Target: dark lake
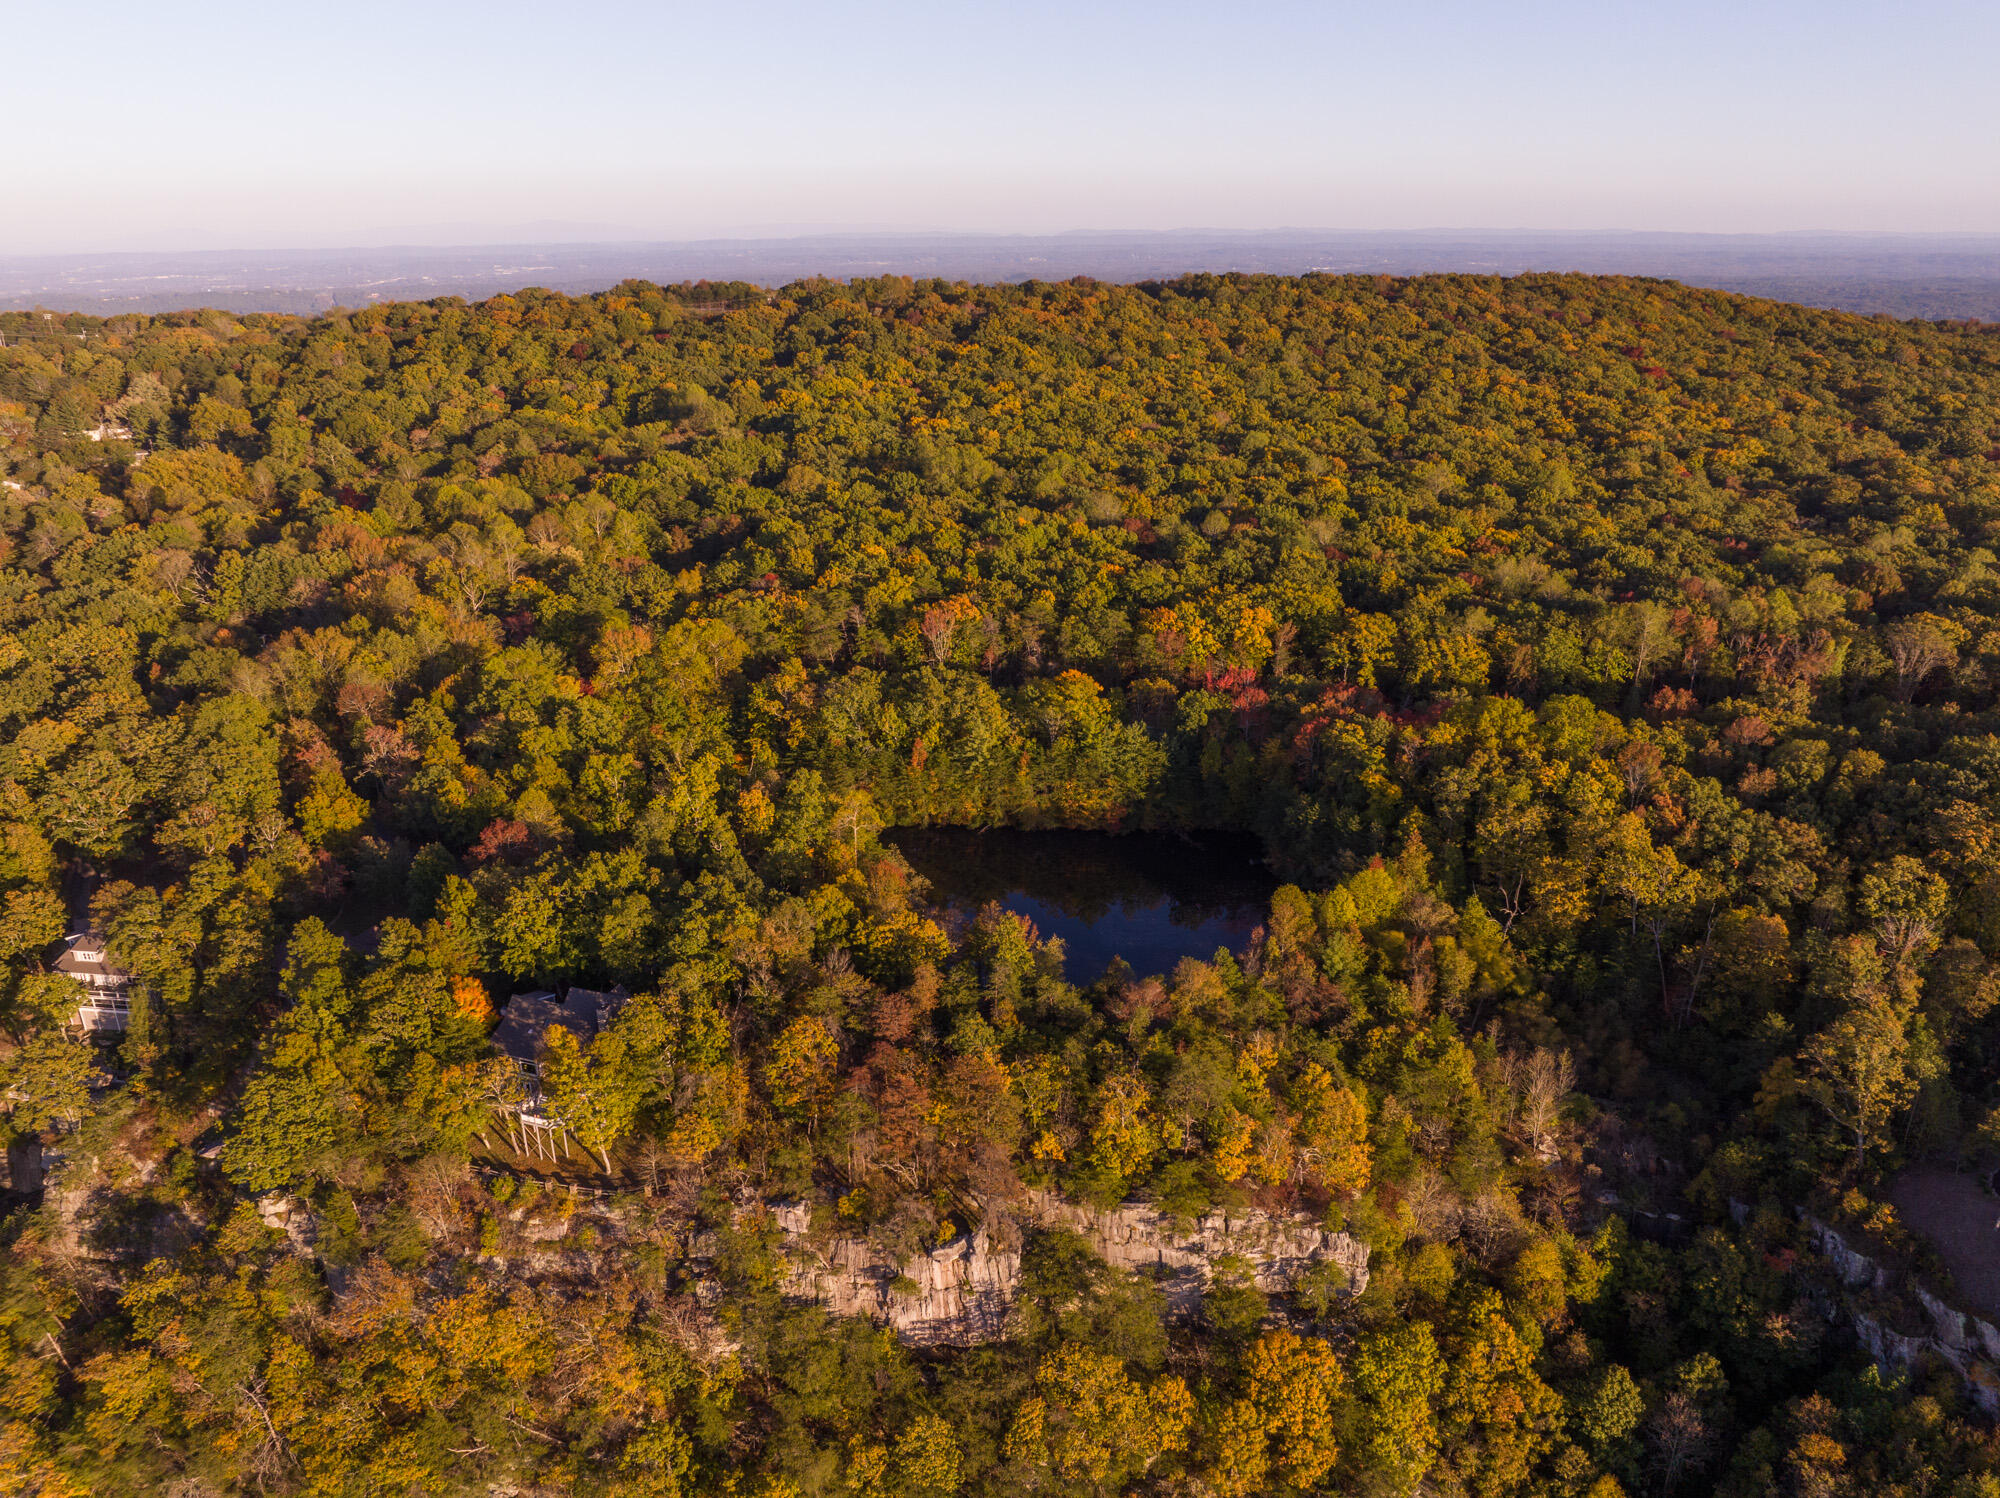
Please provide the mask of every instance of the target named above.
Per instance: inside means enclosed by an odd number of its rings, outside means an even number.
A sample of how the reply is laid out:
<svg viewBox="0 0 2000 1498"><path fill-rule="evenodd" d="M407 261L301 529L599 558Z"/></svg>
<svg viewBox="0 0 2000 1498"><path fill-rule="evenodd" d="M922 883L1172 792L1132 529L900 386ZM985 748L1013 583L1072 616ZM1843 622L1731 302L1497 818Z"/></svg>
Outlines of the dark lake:
<svg viewBox="0 0 2000 1498"><path fill-rule="evenodd" d="M899 828L883 834L932 885L932 898L954 913L971 915L991 900L1031 918L1043 937L1058 936L1065 942L1066 974L1072 982L1091 983L1116 956L1141 975L1170 972L1182 957L1211 958L1218 946L1239 950L1253 929L1267 920L1269 897L1279 883L1265 866L1262 845L1252 837L1231 834L1097 833L1092 832Z"/></svg>

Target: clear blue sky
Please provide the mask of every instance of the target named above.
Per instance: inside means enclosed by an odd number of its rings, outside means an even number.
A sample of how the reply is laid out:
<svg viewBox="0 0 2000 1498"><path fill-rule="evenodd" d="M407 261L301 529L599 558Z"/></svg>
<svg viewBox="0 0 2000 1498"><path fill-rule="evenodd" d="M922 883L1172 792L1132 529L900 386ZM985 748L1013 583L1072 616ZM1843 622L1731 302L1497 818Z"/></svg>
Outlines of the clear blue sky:
<svg viewBox="0 0 2000 1498"><path fill-rule="evenodd" d="M0 252L451 242L513 237L686 237L840 227L1036 231L1090 228L1236 227L2000 230L2000 4L1993 0L1595 0L1402 0L1187 4L741 0L735 4L399 0L0 1L7 60L0 133Z"/></svg>

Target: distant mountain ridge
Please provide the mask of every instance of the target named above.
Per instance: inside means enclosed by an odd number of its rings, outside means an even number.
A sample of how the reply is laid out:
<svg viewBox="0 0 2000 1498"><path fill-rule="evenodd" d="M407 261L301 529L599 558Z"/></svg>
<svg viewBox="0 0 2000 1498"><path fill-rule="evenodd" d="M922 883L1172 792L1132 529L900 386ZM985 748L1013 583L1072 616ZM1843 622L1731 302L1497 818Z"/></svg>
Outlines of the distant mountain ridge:
<svg viewBox="0 0 2000 1498"><path fill-rule="evenodd" d="M580 295L632 278L655 281L736 280L774 286L819 275L840 280L890 274L990 282L1092 278L1129 283L1202 271L1255 273L1510 274L1551 271L1654 276L1808 305L1903 318L2000 320L2000 236L1801 233L1762 235L1444 230L1355 232L1286 229L1270 231L1075 232L1055 235L860 233L659 242L579 243L0 256L0 309L153 313L210 305L232 311L315 312L338 306L453 295L476 299L533 285Z"/></svg>

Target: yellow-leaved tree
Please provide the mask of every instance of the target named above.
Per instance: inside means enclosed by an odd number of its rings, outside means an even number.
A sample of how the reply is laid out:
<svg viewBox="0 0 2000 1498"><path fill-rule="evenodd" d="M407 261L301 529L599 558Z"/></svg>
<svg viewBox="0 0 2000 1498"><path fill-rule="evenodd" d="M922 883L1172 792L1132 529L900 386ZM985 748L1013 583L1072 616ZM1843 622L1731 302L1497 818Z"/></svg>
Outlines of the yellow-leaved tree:
<svg viewBox="0 0 2000 1498"><path fill-rule="evenodd" d="M1125 1180L1140 1174L1159 1148L1159 1132L1149 1110L1151 1094L1144 1081L1133 1075L1119 1075L1108 1079L1101 1090L1099 1111L1091 1131L1091 1162L1108 1176Z"/></svg>
<svg viewBox="0 0 2000 1498"><path fill-rule="evenodd" d="M1241 1395L1225 1407L1216 1431L1215 1448L1206 1476L1210 1488L1221 1498L1248 1498L1252 1495L1314 1491L1332 1469L1340 1453L1335 1426L1335 1403L1345 1384L1345 1374L1328 1342L1281 1330L1264 1335L1250 1350L1244 1362Z"/></svg>
<svg viewBox="0 0 2000 1498"><path fill-rule="evenodd" d="M1310 1063L1301 1073L1292 1091L1297 1114L1293 1134L1299 1176L1338 1198L1353 1198L1368 1186L1373 1155L1367 1139L1367 1112L1360 1097L1318 1062Z"/></svg>
<svg viewBox="0 0 2000 1498"><path fill-rule="evenodd" d="M1185 1449L1193 1414L1193 1399L1181 1378L1165 1375L1144 1386L1129 1377L1121 1359L1069 1342L1042 1360L1036 1374L1035 1391L1019 1408L1004 1447L1005 1459L1022 1467L1031 1484L1050 1473L1065 1483L1117 1491L1152 1468L1162 1456Z"/></svg>

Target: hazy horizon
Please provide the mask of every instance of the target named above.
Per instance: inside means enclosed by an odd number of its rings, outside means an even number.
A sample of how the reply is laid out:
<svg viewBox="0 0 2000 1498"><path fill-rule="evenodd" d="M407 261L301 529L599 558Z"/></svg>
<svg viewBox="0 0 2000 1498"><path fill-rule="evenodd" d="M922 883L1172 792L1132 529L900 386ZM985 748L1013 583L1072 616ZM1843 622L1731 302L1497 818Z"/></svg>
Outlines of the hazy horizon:
<svg viewBox="0 0 2000 1498"><path fill-rule="evenodd" d="M1192 229L1168 232L1081 230L1044 236L853 232L667 241L559 241L144 252L120 251L0 257L0 309L160 313L209 306L232 312L309 313L376 302L458 296L473 300L532 287L584 295L633 279L666 284L743 281L771 288L818 276L839 280L894 275L982 282L1091 278L1123 282L1165 280L1196 272L1296 275L1314 272L1386 274L1573 272L1648 276L1828 308L1912 318L2000 320L2000 236L1798 232L1768 235L1462 230L1347 232L1282 229L1255 233Z"/></svg>
<svg viewBox="0 0 2000 1498"><path fill-rule="evenodd" d="M1370 227L1300 224L1274 224L1245 227L1192 223L1161 228L1082 225L1047 230L957 229L915 224L752 223L723 226L711 232L673 236L645 233L629 226L533 221L481 230L471 224L393 225L310 242L184 244L81 244L41 250L0 250L0 261L13 262L99 256L116 257L294 254L412 250L489 250L556 247L593 248L892 239L961 240L1224 237L1247 241L1289 236L1397 239L1451 239L1672 240L1733 242L1826 240L1918 244L1944 242L2000 245L2000 229L1848 229L1811 226L1777 230L1712 230L1606 226L1566 228L1526 224L1404 224Z"/></svg>
<svg viewBox="0 0 2000 1498"><path fill-rule="evenodd" d="M803 226L810 232L1051 234L1091 223L1122 234L1191 225L1240 234L1275 225L1338 224L1340 232L1406 232L1400 226L1522 224L1541 232L2000 232L2000 138L1984 63L2000 43L2000 10L1959 0L1917 0L1894 11L1856 0L1608 6L1569 0L1506 8L1459 0L1395 8L1269 0L1221 11L1184 1L941 7L900 0L813 6L778 0L732 8L585 0L556 14L524 2L357 0L335 12L279 13L239 0L176 9L110 0L86 10L16 7L9 24L15 56L65 64L15 70L0 254L175 252L506 240L509 227L569 226L590 240L685 241ZM78 78L96 75L87 107L77 107Z"/></svg>

